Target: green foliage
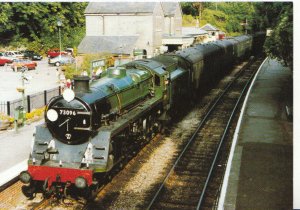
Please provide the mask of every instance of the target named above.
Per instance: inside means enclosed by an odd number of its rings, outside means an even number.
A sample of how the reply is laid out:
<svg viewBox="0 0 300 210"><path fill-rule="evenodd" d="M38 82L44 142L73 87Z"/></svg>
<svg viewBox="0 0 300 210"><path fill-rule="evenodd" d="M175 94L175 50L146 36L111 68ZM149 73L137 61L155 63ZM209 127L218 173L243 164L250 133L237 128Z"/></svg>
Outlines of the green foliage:
<svg viewBox="0 0 300 210"><path fill-rule="evenodd" d="M64 25L61 27L63 48L77 46L85 34L85 23L84 10L88 3L84 2L13 2L8 3L2 3L0 10L0 25L1 23L0 31L1 43L5 45L11 45L15 47L24 47L44 54L49 48L58 47L58 32L57 19L60 18Z"/></svg>
<svg viewBox="0 0 300 210"><path fill-rule="evenodd" d="M85 55L78 58L77 57L78 61L76 64L64 66L63 69L65 73L66 78L68 79L72 79L74 75L79 75L83 72L86 71L91 77L90 73L91 63L93 60L97 60L105 58L107 59L111 59L112 55L108 53L99 53L97 54L85 54ZM108 67L107 65L106 67Z"/></svg>
<svg viewBox="0 0 300 210"><path fill-rule="evenodd" d="M209 23L215 26L221 30L227 33L227 35L236 35L241 34L245 32L245 27L240 24L246 22L251 23L253 16L255 12L255 3L251 2L203 2L201 5L193 3L189 3L181 4L185 6L184 7L183 12L187 11L186 15L187 14L193 15L196 19L201 13L200 22L200 27L208 23ZM194 21L190 20L190 16L184 16L183 21L184 19L183 25L190 26ZM250 23L247 28L248 31L252 29ZM195 12L201 10L199 13Z"/></svg>
<svg viewBox="0 0 300 210"><path fill-rule="evenodd" d="M62 67L62 68L64 72L64 76L65 74L66 79L72 79L74 75L79 75L81 74L81 70L80 72L79 68L76 67L76 64L71 64L73 65L67 65Z"/></svg>
<svg viewBox="0 0 300 210"><path fill-rule="evenodd" d="M206 17L202 19L200 23L201 26L206 25L204 24L209 23L215 26L221 30L224 31L226 31L226 21L228 18L228 17L225 13L221 11L217 11L209 9L205 9L203 13L203 17Z"/></svg>
<svg viewBox="0 0 300 210"><path fill-rule="evenodd" d="M273 58L276 58L281 61L286 65L293 69L293 10L292 3L288 4L285 4L282 8L281 14L278 18L272 33L270 37L267 38L264 48L267 55Z"/></svg>
<svg viewBox="0 0 300 210"><path fill-rule="evenodd" d="M235 36L244 33L246 29L250 33L257 31L264 31L268 28L274 29L271 36L267 38L264 48L266 53L271 57L275 57L282 61L292 69L293 63L293 2L210 2L206 3L202 2L202 4L195 2L188 2L186 3L181 3L183 14L183 26L196 26L196 20L201 13L200 22L200 26L209 23L217 27L228 35ZM247 19L248 26L246 27L241 24L246 22Z"/></svg>
<svg viewBox="0 0 300 210"><path fill-rule="evenodd" d="M183 14L188 15L195 16L193 17L198 16L198 12L196 8L193 6L192 2L181 2L181 6Z"/></svg>
<svg viewBox="0 0 300 210"><path fill-rule="evenodd" d="M267 28L272 28L276 26L281 14L284 10L284 8L290 4L292 3L290 2L256 2L255 7L255 15L253 19L253 26L257 31L261 30L265 30Z"/></svg>
<svg viewBox="0 0 300 210"><path fill-rule="evenodd" d="M191 15L183 15L182 24L183 26L188 27L195 27L196 25L196 19Z"/></svg>

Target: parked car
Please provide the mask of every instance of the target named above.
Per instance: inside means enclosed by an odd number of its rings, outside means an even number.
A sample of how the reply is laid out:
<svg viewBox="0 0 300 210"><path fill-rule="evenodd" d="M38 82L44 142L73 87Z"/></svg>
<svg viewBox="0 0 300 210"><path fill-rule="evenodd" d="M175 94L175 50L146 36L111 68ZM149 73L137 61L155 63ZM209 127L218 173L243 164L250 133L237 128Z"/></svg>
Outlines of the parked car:
<svg viewBox="0 0 300 210"><path fill-rule="evenodd" d="M34 60L42 60L43 57L39 54L33 51L29 50L26 50L22 53L24 54L24 58Z"/></svg>
<svg viewBox="0 0 300 210"><path fill-rule="evenodd" d="M47 53L47 57L49 58L53 58L56 57L61 54L61 55L65 55L68 53L63 51L61 53L60 50L57 48L52 48L54 49L50 49Z"/></svg>
<svg viewBox="0 0 300 210"><path fill-rule="evenodd" d="M24 57L24 53L23 55L20 51L7 51L5 52L6 56L7 56L20 59Z"/></svg>
<svg viewBox="0 0 300 210"><path fill-rule="evenodd" d="M0 66L3 66L11 61L11 60L4 58L0 57Z"/></svg>
<svg viewBox="0 0 300 210"><path fill-rule="evenodd" d="M54 58L49 59L49 64L52 65L58 66L63 65L75 63L75 59L71 56L65 55L60 55L62 56L58 56Z"/></svg>
<svg viewBox="0 0 300 210"><path fill-rule="evenodd" d="M0 52L0 58L8 60L7 64L8 63L12 63L13 61L17 59L18 58L14 58L7 56L5 52Z"/></svg>
<svg viewBox="0 0 300 210"><path fill-rule="evenodd" d="M68 55L70 55L74 57L74 49L72 48L66 48L65 51L67 54Z"/></svg>
<svg viewBox="0 0 300 210"><path fill-rule="evenodd" d="M11 67L13 70L14 71L18 71L23 67L25 67L29 70L33 69L34 70L36 68L37 64L36 62L26 59L21 59L14 61L11 66Z"/></svg>

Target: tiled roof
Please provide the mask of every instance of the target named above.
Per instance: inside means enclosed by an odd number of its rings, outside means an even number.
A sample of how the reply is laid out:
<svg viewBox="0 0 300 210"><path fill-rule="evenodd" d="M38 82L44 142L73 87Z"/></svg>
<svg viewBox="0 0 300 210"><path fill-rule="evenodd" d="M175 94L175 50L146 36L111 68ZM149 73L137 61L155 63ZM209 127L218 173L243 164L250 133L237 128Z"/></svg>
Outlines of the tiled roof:
<svg viewBox="0 0 300 210"><path fill-rule="evenodd" d="M162 2L161 5L162 3L163 12L164 10L164 15L170 16L174 16L176 12L176 6L180 3L176 2Z"/></svg>
<svg viewBox="0 0 300 210"><path fill-rule="evenodd" d="M78 47L78 52L81 53L93 53L108 52L118 54L131 54L133 51L136 42L138 38L138 36L86 36L81 42Z"/></svg>
<svg viewBox="0 0 300 210"><path fill-rule="evenodd" d="M210 24L207 24L202 27L200 28L206 31L219 31L219 29L215 27Z"/></svg>
<svg viewBox="0 0 300 210"><path fill-rule="evenodd" d="M119 14L126 13L153 13L155 6L158 2L90 2L86 8L85 10L85 14L110 14L121 13Z"/></svg>

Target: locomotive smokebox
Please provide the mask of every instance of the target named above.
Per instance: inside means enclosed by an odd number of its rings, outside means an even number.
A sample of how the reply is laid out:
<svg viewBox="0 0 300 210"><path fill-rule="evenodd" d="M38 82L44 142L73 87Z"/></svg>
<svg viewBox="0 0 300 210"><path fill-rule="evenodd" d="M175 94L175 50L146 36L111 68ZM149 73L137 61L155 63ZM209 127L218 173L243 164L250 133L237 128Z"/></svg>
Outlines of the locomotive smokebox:
<svg viewBox="0 0 300 210"><path fill-rule="evenodd" d="M90 78L87 76L74 76L74 91L77 92L88 92L89 90L89 84Z"/></svg>

